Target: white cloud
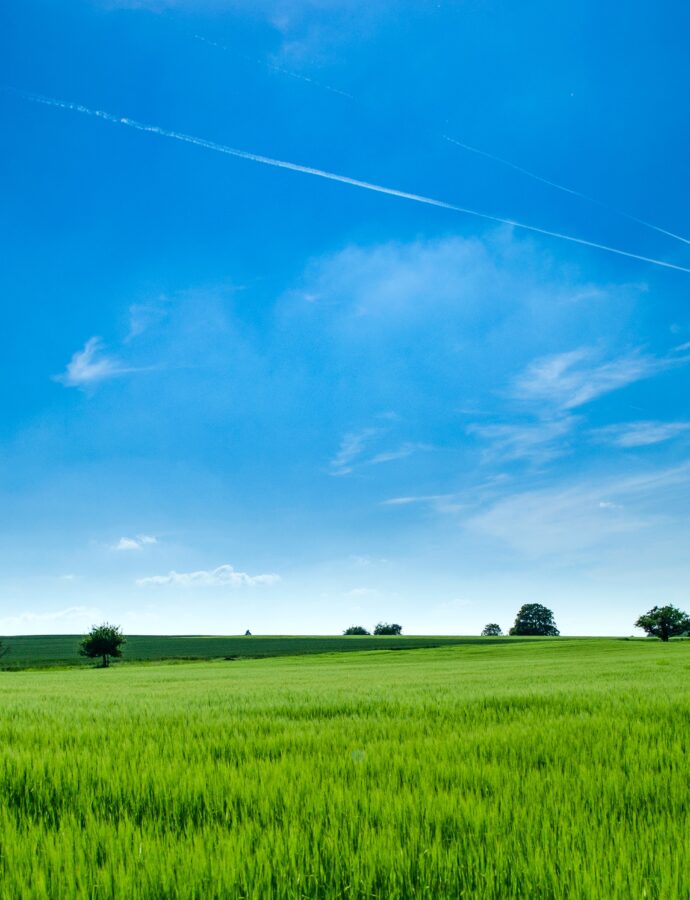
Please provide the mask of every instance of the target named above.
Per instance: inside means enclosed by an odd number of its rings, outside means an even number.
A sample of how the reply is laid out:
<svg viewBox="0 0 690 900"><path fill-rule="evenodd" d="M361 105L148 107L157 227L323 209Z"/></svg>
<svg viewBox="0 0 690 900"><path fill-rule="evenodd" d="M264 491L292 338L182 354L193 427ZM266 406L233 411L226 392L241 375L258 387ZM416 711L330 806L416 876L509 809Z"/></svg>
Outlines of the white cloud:
<svg viewBox="0 0 690 900"><path fill-rule="evenodd" d="M390 562L386 557L375 557L367 555L360 555L354 554L349 557L350 564L356 567L369 567L379 565L384 565Z"/></svg>
<svg viewBox="0 0 690 900"><path fill-rule="evenodd" d="M0 633L11 634L54 633L56 625L66 628L79 630L87 628L104 617L101 610L94 607L74 606L53 612L42 613L28 612L19 615L0 619Z"/></svg>
<svg viewBox="0 0 690 900"><path fill-rule="evenodd" d="M92 337L85 344L83 349L74 353L63 374L54 377L55 380L68 387L82 387L115 377L134 372L138 370L123 366L119 360L104 354L102 340L98 337Z"/></svg>
<svg viewBox="0 0 690 900"><path fill-rule="evenodd" d="M355 599L360 599L377 597L381 595L380 591L374 588L364 587L358 587L347 591L344 595L345 597Z"/></svg>
<svg viewBox="0 0 690 900"><path fill-rule="evenodd" d="M385 451L377 454L365 462L369 465L375 465L406 458L419 451L431 449L430 445L421 443L405 442L395 450Z"/></svg>
<svg viewBox="0 0 690 900"><path fill-rule="evenodd" d="M330 474L339 477L351 474L356 466L377 465L407 458L418 451L432 449L429 445L417 442L405 442L394 449L381 451L367 457L366 452L377 438L387 433L388 429L376 428L366 428L356 432L349 432L342 438L338 452L329 462Z"/></svg>
<svg viewBox="0 0 690 900"><path fill-rule="evenodd" d="M331 475L342 476L352 473L352 463L361 456L370 441L380 433L380 429L372 428L367 428L357 432L350 432L342 438L338 452L330 462Z"/></svg>
<svg viewBox="0 0 690 900"><path fill-rule="evenodd" d="M597 362L594 348L585 347L574 350L535 359L515 381L513 397L532 403L547 403L563 410L577 408L607 393L618 390L630 384L653 376L673 365L688 361L684 359L659 358L637 351L606 362Z"/></svg>
<svg viewBox="0 0 690 900"><path fill-rule="evenodd" d="M211 570L200 570L187 573L179 573L173 570L166 575L152 576L137 579L136 584L142 586L166 585L180 587L230 587L270 585L274 584L281 580L278 574L268 574L250 575L246 573L237 571L230 565L223 565Z"/></svg>
<svg viewBox="0 0 690 900"><path fill-rule="evenodd" d="M672 523L674 514L684 516L690 484L690 464L673 468L654 470L633 476L610 479L587 479L545 489L520 492L497 501L465 522L470 530L497 538L528 558L551 556L563 564L570 562L570 556L594 548L599 552L617 539L624 538L626 552L630 553L630 535L636 532L654 533L654 526Z"/></svg>
<svg viewBox="0 0 690 900"><path fill-rule="evenodd" d="M446 494L418 495L398 496L381 501L381 505L390 506L428 505L433 507L438 513L455 513L464 508L457 500L458 495L453 493Z"/></svg>
<svg viewBox="0 0 690 900"><path fill-rule="evenodd" d="M116 551L137 551L142 550L144 546L153 545L158 543L157 538L151 535L140 535L135 538L125 537L121 537L118 542L110 548Z"/></svg>
<svg viewBox="0 0 690 900"><path fill-rule="evenodd" d="M603 442L612 444L622 448L633 448L653 445L676 438L690 429L690 422L674 422L638 421L618 425L614 425L594 430L593 434Z"/></svg>
<svg viewBox="0 0 690 900"><path fill-rule="evenodd" d="M579 420L575 417L566 416L551 420L539 421L533 424L504 424L472 425L468 427L468 433L475 435L484 440L490 445L485 452L487 459L527 459L535 463L543 463L562 455L569 450L568 438Z"/></svg>

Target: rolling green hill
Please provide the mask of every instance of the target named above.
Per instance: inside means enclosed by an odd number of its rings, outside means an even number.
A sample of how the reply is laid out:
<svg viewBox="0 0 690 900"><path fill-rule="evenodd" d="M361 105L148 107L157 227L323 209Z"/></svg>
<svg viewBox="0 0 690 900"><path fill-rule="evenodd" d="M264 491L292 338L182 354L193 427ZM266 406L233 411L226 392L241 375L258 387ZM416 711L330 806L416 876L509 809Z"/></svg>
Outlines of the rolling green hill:
<svg viewBox="0 0 690 900"><path fill-rule="evenodd" d="M147 636L134 635L127 638L123 657L123 661L186 660L256 658L364 650L391 650L429 648L478 642L485 645L497 642L503 643L524 640L519 638L486 638L455 636L402 636L398 637L372 636ZM10 652L0 660L0 668L9 669L71 665L94 665L93 661L78 656L79 635L50 635L9 637L1 639L10 647Z"/></svg>

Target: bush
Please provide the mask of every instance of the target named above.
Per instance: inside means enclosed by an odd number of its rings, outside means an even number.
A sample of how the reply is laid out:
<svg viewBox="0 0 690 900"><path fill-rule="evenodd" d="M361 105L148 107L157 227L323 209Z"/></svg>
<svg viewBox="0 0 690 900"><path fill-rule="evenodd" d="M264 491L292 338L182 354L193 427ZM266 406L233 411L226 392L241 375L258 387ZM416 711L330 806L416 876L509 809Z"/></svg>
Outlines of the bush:
<svg viewBox="0 0 690 900"><path fill-rule="evenodd" d="M352 625L345 629L343 633L345 635L358 635L362 636L366 635L370 635L370 633L367 629L362 626L356 625Z"/></svg>

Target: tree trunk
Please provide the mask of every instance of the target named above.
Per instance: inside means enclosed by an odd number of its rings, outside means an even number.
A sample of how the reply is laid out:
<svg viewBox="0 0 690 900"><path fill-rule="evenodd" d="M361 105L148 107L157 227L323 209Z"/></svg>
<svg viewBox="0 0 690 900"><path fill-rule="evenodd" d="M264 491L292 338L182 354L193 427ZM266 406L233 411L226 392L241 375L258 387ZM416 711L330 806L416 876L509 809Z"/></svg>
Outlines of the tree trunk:
<svg viewBox="0 0 690 900"><path fill-rule="evenodd" d="M103 657L103 668L107 668L108 666L108 658L106 654L104 654Z"/></svg>

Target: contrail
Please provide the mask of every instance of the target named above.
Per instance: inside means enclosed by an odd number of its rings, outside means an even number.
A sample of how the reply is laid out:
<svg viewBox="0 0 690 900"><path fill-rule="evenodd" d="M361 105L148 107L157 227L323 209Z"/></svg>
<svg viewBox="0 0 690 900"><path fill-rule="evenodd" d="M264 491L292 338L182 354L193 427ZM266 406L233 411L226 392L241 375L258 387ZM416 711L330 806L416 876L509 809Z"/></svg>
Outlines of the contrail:
<svg viewBox="0 0 690 900"><path fill-rule="evenodd" d="M30 101L77 112L131 128L188 143L231 156L275 167L318 177L375 192L480 218L484 220L506 225L659 266L690 274L690 268L638 254L585 239L467 208L425 196L387 187L318 169L249 152L193 136L138 122L132 119L117 116L104 111L91 109L83 105L51 98L28 92L15 91Z"/></svg>
<svg viewBox="0 0 690 900"><path fill-rule="evenodd" d="M242 55L241 58L276 72L308 83L317 87L338 95L345 97L351 100L355 99L351 94L327 84L316 80L302 74L293 71L259 59ZM199 41L226 52L232 52L230 48L220 43L211 40L201 35L195 34L194 38Z"/></svg>
<svg viewBox="0 0 690 900"><path fill-rule="evenodd" d="M690 246L690 240L686 238L631 214L618 209L604 202L579 191L552 181L510 161L496 155L470 145L444 134L443 136L445 140L475 154L479 155L513 169L535 180L561 191L577 197L623 217L638 224L675 239Z"/></svg>

